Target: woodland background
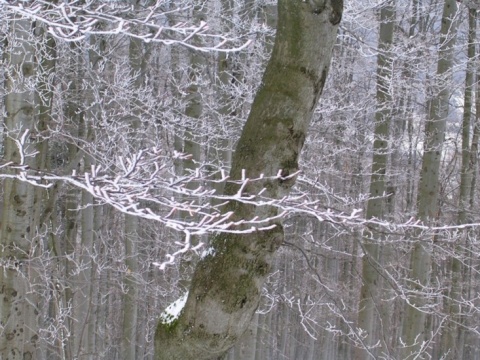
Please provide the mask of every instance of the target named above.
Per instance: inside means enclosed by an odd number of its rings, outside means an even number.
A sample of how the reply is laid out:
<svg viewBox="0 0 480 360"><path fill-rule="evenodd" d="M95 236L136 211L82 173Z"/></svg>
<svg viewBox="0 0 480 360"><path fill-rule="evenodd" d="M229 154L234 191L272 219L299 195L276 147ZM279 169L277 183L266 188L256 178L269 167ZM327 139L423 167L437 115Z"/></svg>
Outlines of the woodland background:
<svg viewBox="0 0 480 360"><path fill-rule="evenodd" d="M153 359L153 332L163 310L187 291L192 270L204 250L207 234L220 230L227 219L207 215L216 212L234 148L269 57L276 28L276 3L266 0L151 1L109 2L95 1L65 2L63 8L57 2L0 2L1 67L3 108L1 250L1 325L0 357L7 359L19 348L33 346L42 359ZM346 1L328 80L310 128L294 193L276 204L284 210L286 240L263 292L263 299L250 328L226 359L480 359L479 241L478 142L480 134L480 92L476 3L447 0ZM14 301L18 291L24 293L24 302Z"/></svg>

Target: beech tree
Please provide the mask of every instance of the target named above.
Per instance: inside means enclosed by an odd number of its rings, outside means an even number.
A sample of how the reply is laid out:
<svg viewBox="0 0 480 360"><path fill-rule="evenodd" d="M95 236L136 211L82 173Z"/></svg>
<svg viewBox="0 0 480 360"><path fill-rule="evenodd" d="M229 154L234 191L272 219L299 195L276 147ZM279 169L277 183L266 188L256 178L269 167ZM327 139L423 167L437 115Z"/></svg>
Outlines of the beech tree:
<svg viewBox="0 0 480 360"><path fill-rule="evenodd" d="M287 1L278 3L278 27L273 52L233 157L230 177L235 181L247 177L259 178L266 177L266 180L254 182L241 187L228 182L224 194L233 195L238 193L259 194L265 189L264 196L273 199L280 199L288 194L295 181L293 176L298 170L298 160L314 110L325 83L330 63L331 53L343 10L343 2L334 0L308 3ZM247 328L259 304L262 287L271 268L274 256L283 241L283 230L280 220L270 220L265 230L257 230L250 234L228 234L216 235L212 240L210 253L197 265L185 305L179 318L159 324L155 335L156 359L211 359L221 356L234 344ZM257 206L234 201L227 205L227 210L233 212L234 219L265 218L274 219L278 217L279 209L269 206ZM281 178L270 179L279 173Z"/></svg>
<svg viewBox="0 0 480 360"><path fill-rule="evenodd" d="M4 299L1 310L2 335L0 339L0 354L1 358L41 357L41 350L38 344L38 336L36 331L38 327L39 313L42 306L41 299L29 289L30 285L27 275L37 277L36 270L31 269L28 260L24 264L23 259L28 259L30 251L37 251L31 242L34 236L38 218L34 216L35 211L34 202L40 201L38 192L28 184L14 180L6 180L3 184L4 206L2 213L2 248L1 253L3 259L11 263L3 267L0 279L2 286L2 294ZM6 79L5 117L4 126L10 130L24 131L33 127L35 107L34 108L35 89L27 81L35 76L37 71L34 46L31 40L31 22L17 17L10 22L11 39L10 46L6 51L5 62L11 66L11 72L7 74ZM7 139L4 144L5 157L7 161L18 161L23 154L19 153L14 139ZM42 156L28 158L28 163L34 166Z"/></svg>
<svg viewBox="0 0 480 360"><path fill-rule="evenodd" d="M417 204L419 218L426 222L431 222L435 221L438 204L440 163L446 128L446 121L449 109L448 100L450 96L448 85L452 76L453 56L454 46L458 24L457 15L457 2L446 0L444 6L441 31L440 46L437 69L437 84L433 87L434 94L428 104L429 116L425 125L425 141ZM408 346L405 349L405 357L409 356L411 351L415 353L422 350L423 345L428 336L425 330L426 323L425 321L426 311L422 308L427 301L427 297L414 295L405 309L406 317L403 328L404 340ZM428 287L431 264L429 241L415 241L411 256L411 277L412 287L418 292L424 291L425 287Z"/></svg>
<svg viewBox="0 0 480 360"><path fill-rule="evenodd" d="M370 197L367 204L366 214L367 218L383 218L387 210L386 204L387 180L388 144L391 122L391 93L390 89L391 67L390 53L393 40L395 11L395 3L391 1L385 3L380 10L379 49L377 64L377 110L375 114L375 124L372 163L372 173L370 183ZM376 321L375 308L381 306L376 302L379 298L377 285L379 280L377 267L381 264L380 245L374 235L367 235L363 248L366 253L363 258L362 271L363 281L359 304L359 311L358 326L367 333L366 346L372 346L375 342L374 330L381 324L386 325L387 317L383 316L380 322ZM356 358L360 359L370 355L371 350L366 352L360 347ZM383 248L388 247L384 244ZM373 238L369 240L369 236Z"/></svg>
<svg viewBox="0 0 480 360"><path fill-rule="evenodd" d="M4 286L0 335L2 357L34 355L38 359L100 359L209 358L242 359L479 358L480 339L477 327L480 316L478 262L479 211L478 204L478 61L475 1L398 0L381 2L347 1L340 25L336 25L335 1L280 1L278 18L276 1L253 0L83 2L34 0L25 2L5 1L0 8L3 95L2 160L0 164L1 235L0 280ZM273 40L278 21L278 36L273 50Z"/></svg>

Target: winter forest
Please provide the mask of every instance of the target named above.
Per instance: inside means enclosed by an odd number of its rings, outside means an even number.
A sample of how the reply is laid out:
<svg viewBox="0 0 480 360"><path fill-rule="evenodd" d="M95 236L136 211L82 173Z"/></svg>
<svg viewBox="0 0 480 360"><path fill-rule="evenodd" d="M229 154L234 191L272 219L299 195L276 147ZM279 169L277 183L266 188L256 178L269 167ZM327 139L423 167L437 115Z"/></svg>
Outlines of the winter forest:
<svg viewBox="0 0 480 360"><path fill-rule="evenodd" d="M480 128L480 39L477 28L478 0L26 0L0 0L0 30L2 118L0 149L0 359L104 360L253 360L480 359L480 169L478 164Z"/></svg>

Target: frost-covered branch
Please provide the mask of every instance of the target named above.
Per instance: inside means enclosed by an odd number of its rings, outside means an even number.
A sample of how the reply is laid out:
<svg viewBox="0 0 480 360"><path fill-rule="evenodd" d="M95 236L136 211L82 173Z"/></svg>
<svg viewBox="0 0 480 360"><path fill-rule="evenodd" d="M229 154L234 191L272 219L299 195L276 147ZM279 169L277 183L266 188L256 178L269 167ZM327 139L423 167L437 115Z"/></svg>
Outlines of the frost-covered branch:
<svg viewBox="0 0 480 360"><path fill-rule="evenodd" d="M26 140L28 136L28 130L15 140L20 156L20 163L7 162L0 165L0 178L11 178L26 182L36 186L47 188L60 181L88 192L99 201L112 206L123 213L160 222L173 229L193 235L222 232L235 233L250 233L255 231L271 229L273 221L294 216L307 216L321 222L327 222L333 225L369 228L375 228L386 233L400 235L411 229L420 230L432 236L441 232L480 227L480 223L471 223L455 225L428 225L413 217L397 222L373 218L367 220L364 216L361 208L349 206L353 204L360 205L351 199L338 197L347 206L342 210L330 207L323 200L311 195L297 191L289 196L278 199L266 198L262 189L258 194L244 193L246 185L253 182L282 181L298 176L299 172L283 177L280 169L277 175L267 177L262 174L256 178L249 178L243 171L241 179L235 180L229 178L223 170L208 171L202 166L186 176L174 176L170 170L172 160L186 160L189 156L181 153L165 154L162 150L154 148L145 149L128 157L118 156L114 167L105 170L101 165L91 165L89 169L80 174L75 170L68 174L60 174L31 168L25 161L37 153L27 151ZM249 219L231 220L232 212L223 210L225 205L233 201L260 207L275 207L279 209L277 216L266 218L255 216ZM239 187L235 195L216 194L211 185L218 182L233 182ZM201 184L195 188L191 188L192 183ZM214 198L218 205L210 205ZM182 213L189 216L177 216Z"/></svg>
<svg viewBox="0 0 480 360"><path fill-rule="evenodd" d="M146 6L141 9L134 9L132 5L126 2L107 2L87 1L83 2L72 0L56 4L52 2L39 0L29 2L11 1L2 0L0 3L3 9L15 15L30 19L44 24L52 35L63 40L73 42L79 41L90 35L116 35L120 34L139 39L147 43L153 42L168 45L178 44L199 51L234 52L242 50L250 44L252 40L233 38L225 34L221 34L210 31L208 24L202 21L198 24L192 24L185 22L179 22L170 25L167 17L189 9L192 5L186 4L180 4L172 10L165 1L157 1L152 5ZM198 45L198 41L193 41L194 37L202 39L202 46Z"/></svg>

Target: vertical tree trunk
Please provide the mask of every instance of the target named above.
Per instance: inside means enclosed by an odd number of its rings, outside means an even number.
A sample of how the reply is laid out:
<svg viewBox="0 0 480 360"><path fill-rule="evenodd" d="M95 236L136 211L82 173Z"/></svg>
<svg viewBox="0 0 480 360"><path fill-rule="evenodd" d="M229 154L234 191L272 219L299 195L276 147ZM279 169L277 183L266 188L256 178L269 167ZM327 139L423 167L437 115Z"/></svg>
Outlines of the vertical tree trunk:
<svg viewBox="0 0 480 360"><path fill-rule="evenodd" d="M34 218L36 206L42 206L41 202L35 205L35 192L33 187L27 183L5 178L3 182L3 208L1 218L1 237L0 255L4 265L0 269L0 284L2 299L0 303L0 321L2 328L0 334L0 359L11 360L36 358L40 355L38 327L38 317L42 307L37 293L29 286L40 280L33 259L43 247L40 241L34 238L39 220ZM26 130L35 131L35 92L28 83L36 74L35 53L31 21L13 18L9 23L9 40L4 59L6 65L5 84L6 93L4 103L5 110L4 125L7 136L4 140L4 160L20 163L19 151L13 138L21 136ZM28 136L24 146L25 152L32 152L36 150L33 137ZM25 165L36 167L36 157L25 158Z"/></svg>
<svg viewBox="0 0 480 360"><path fill-rule="evenodd" d="M476 186L476 176L478 169L478 152L480 136L480 83L477 82L475 89L475 120L473 126L473 132L471 144L470 156L470 160L472 172L471 184L470 188L469 201L469 205L473 208L475 204ZM476 72L479 74L480 70L477 66Z"/></svg>
<svg viewBox="0 0 480 360"><path fill-rule="evenodd" d="M193 127L189 127L185 130L183 140L183 153L190 155L190 159L184 160L184 169L185 175L189 175L197 169L202 156L202 149L201 145L202 135L201 131L202 125L200 124L203 111L203 105L201 89L199 85L205 62L204 54L197 52L187 51L190 61L188 65L188 77L189 85L187 91L187 105L185 111L185 115L198 124ZM193 17L198 21L204 21L205 15L202 10L202 6L193 7ZM200 185L196 182L191 182L187 185L189 189L195 189Z"/></svg>
<svg viewBox="0 0 480 360"><path fill-rule="evenodd" d="M472 183L473 171L471 157L470 141L472 109L472 103L475 80L475 66L476 16L477 9L469 9L468 54L464 98L464 109L462 127L462 158L460 178L458 220L458 224L464 224L468 222L468 210L470 207L470 196ZM461 315L462 311L461 301L464 294L463 288L465 280L463 279L464 271L463 261L467 244L466 239L469 230L464 230L459 236L457 243L453 252L454 256L449 260L451 279L451 284L449 293L446 303L447 312L450 318L442 335L441 344L441 355L446 359L450 359L454 360L463 358L463 344L458 343L464 331L462 327L457 325L463 323L466 319Z"/></svg>
<svg viewBox="0 0 480 360"><path fill-rule="evenodd" d="M77 204L77 208L70 210L77 213L81 208L80 215L80 235L75 234L75 242L74 253L75 269L72 277L74 286L74 290L72 294L73 330L74 344L74 356L90 360L93 359L94 337L94 333L88 332L96 318L93 317L95 302L91 299L92 291L92 283L93 269L94 265L92 260L95 240L95 227L94 223L95 215L94 200L93 195L84 191L81 194L80 204ZM78 124L78 137L88 142L92 140L92 130L86 120L82 115ZM83 171L88 171L95 162L89 155L85 155L83 159Z"/></svg>
<svg viewBox="0 0 480 360"><path fill-rule="evenodd" d="M240 179L243 169L249 178L256 178L262 174L267 177L275 176L280 170L284 177L298 170L298 159L312 115L326 80L337 29L343 10L343 1L334 0L305 2L288 0L280 0L278 5L279 19L276 39L272 56L233 157L231 179ZM283 230L280 222L274 221L275 228L244 235L236 234L219 234L211 240L215 252L202 260L196 269L186 304L180 317L171 324L159 323L155 336L155 360L196 359L212 359L225 353L239 338L247 328L258 305L263 284L270 271L276 251L283 240ZM264 196L278 199L288 194L295 179L268 179L263 181L251 182L244 190L255 195L265 188ZM234 212L234 219L269 218L278 214L278 209L271 207L258 207L233 201L228 208ZM238 190L238 185L229 182L225 188L225 194L234 195Z"/></svg>
<svg viewBox="0 0 480 360"><path fill-rule="evenodd" d="M233 80L230 65L231 61L227 53L222 53L218 55L217 66L217 71L216 82L218 82L215 92L221 107L217 110L219 121L227 121L229 116L235 115L237 109L231 109L232 102L228 93L229 87L229 83ZM232 139L228 135L219 140L215 136L213 144L209 141L208 154L208 161L215 163L220 167L228 169L231 165L232 151L228 150L232 147ZM222 29L226 34L231 30L231 24L230 19L233 19L234 11L234 2L230 0L221 0L221 12L224 18L229 19L223 23ZM216 194L222 194L225 183L220 181L213 185ZM221 201L212 200L212 204L215 205Z"/></svg>
<svg viewBox="0 0 480 360"><path fill-rule="evenodd" d="M443 12L437 68L436 82L433 97L428 104L429 115L425 125L425 131L424 150L417 202L418 209L418 219L426 223L433 223L437 217L440 165L446 125L449 108L448 102L451 92L450 87L452 76L454 46L458 21L456 17L457 13L457 0L445 0ZM403 340L407 346L403 352L405 358L420 351L426 335L425 330L425 310L421 308L429 301L424 287L428 286L431 267L431 254L430 239L425 239L422 234L416 233L419 238L415 243L411 255L411 265L410 286L416 294L410 297L410 304L406 304L405 315L403 326Z"/></svg>
<svg viewBox="0 0 480 360"><path fill-rule="evenodd" d="M81 228L81 241L80 245L77 249L80 255L77 260L82 269L78 269L78 274L76 278L78 287L74 297L76 300L76 314L75 319L79 326L75 336L79 338L79 347L76 349L78 357L87 360L94 360L94 333L90 332L92 325L95 321L94 311L95 303L91 297L93 284L92 281L94 265L92 261L95 241L95 228L94 223L95 215L94 200L92 195L84 191L82 195ZM93 162L87 155L84 160L85 169L89 169Z"/></svg>
<svg viewBox="0 0 480 360"><path fill-rule="evenodd" d="M53 85L52 74L54 74L57 57L56 50L56 40L51 36L46 34L45 28L39 26L35 33L45 41L45 45L41 50L37 52L38 73L40 78L36 93L36 101L38 108L36 129L39 133L36 148L38 152L36 163L36 168L41 169L47 169L51 168L51 157L48 156L49 144L47 133L51 119L53 103ZM34 210L34 218L38 220L39 232L48 234L45 240L48 241L48 250L58 256L56 245L54 241L55 236L52 230L56 228L53 223L56 212L56 187L48 190L48 192L41 188L34 188L34 203L38 205ZM55 335L56 339L54 343L47 347L41 355L49 359L55 360L60 358L63 351L62 341L65 337L64 332L58 331ZM43 319L57 319L60 315L58 309L61 296L57 293L50 298L48 306L44 308Z"/></svg>
<svg viewBox="0 0 480 360"><path fill-rule="evenodd" d="M139 302L136 277L138 276L138 239L139 241L138 232L139 232L138 219L129 215L125 215L125 264L127 268L127 273L124 280L125 290L123 309L123 323L122 358L125 360L133 360L137 359L136 350L136 336L138 308L138 302Z"/></svg>
<svg viewBox="0 0 480 360"><path fill-rule="evenodd" d="M380 12L380 22L377 64L377 110L375 116L375 127L372 164L369 198L367 205L366 217L382 219L385 214L386 208L386 171L387 167L389 130L391 119L392 98L390 89L392 76L390 53L393 39L395 16L395 1L388 1L382 5ZM378 345L374 335L379 325L385 323L376 321L380 304L374 302L379 300L379 283L378 275L380 260L380 247L378 235L374 232L369 235L372 239L365 238L363 249L365 253L362 259L362 283L359 306L358 327L366 332L365 345L371 347ZM359 347L356 352L356 359L367 359L372 352L377 353L372 347L368 352Z"/></svg>
<svg viewBox="0 0 480 360"><path fill-rule="evenodd" d="M70 188L67 193L66 214L67 227L65 240L67 244L65 249L66 261L66 275L69 280L69 286L66 290L66 303L71 305L71 315L69 327L71 334L67 347L69 355L73 357L88 357L89 352L88 327L90 307L91 263L91 254L93 242L93 209L91 205L93 200L92 195ZM66 107L66 117L72 125L72 137L88 142L88 127L82 104L85 95L82 91L82 75L86 74L83 67L84 53L78 44L72 43L70 47L70 53L72 57L72 70L69 88L71 98ZM76 142L67 146L72 169L82 172L90 168L91 160L88 156L83 157L82 167L79 166L81 158Z"/></svg>
<svg viewBox="0 0 480 360"><path fill-rule="evenodd" d="M138 357L136 353L136 342L138 314L138 302L139 304L137 279L139 266L138 262L139 220L136 216L125 215L124 231L125 263L127 270L124 281L123 320L122 356L124 360L136 360ZM130 76L135 79L134 82L135 90L140 92L145 78L146 46L140 39L130 38L129 49L129 54ZM141 141L138 133L141 126L140 117L141 116L136 108L141 106L137 101L133 99L131 104L133 116L133 120L130 125L133 131L129 141L128 148L136 152ZM132 0L131 2L134 9L138 9L138 0Z"/></svg>

